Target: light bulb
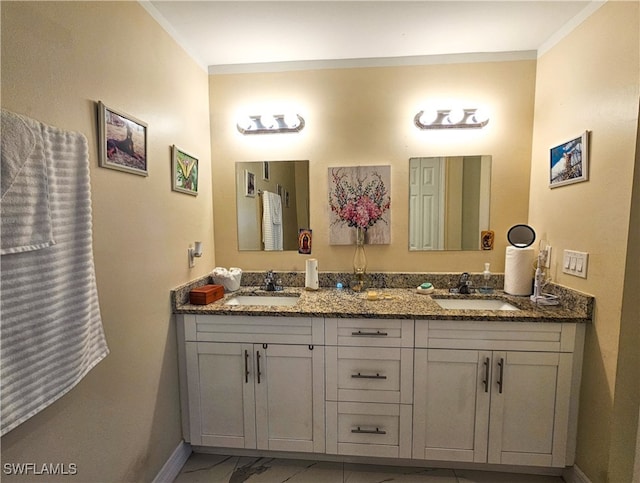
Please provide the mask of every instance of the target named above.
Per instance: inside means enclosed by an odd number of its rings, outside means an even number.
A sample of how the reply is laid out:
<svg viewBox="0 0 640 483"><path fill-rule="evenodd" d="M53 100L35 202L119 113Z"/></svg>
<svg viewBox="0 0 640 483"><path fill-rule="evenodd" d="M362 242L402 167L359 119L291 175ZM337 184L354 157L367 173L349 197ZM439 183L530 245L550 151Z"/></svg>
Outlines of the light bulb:
<svg viewBox="0 0 640 483"><path fill-rule="evenodd" d="M248 116L242 116L238 118L237 122L237 126L242 129L246 131L250 130L255 129L256 126L254 120L252 119L247 115Z"/></svg>
<svg viewBox="0 0 640 483"><path fill-rule="evenodd" d="M430 125L434 123L438 118L438 112L434 109L429 108L422 111L422 113L419 118L419 122L423 125Z"/></svg>
<svg viewBox="0 0 640 483"><path fill-rule="evenodd" d="M476 123L480 124L484 123L489 120L488 115L488 113L484 110L480 108L476 109L472 116L473 121Z"/></svg>
<svg viewBox="0 0 640 483"><path fill-rule="evenodd" d="M264 128L270 129L274 127L276 123L276 121L273 115L268 114L264 114L260 116L260 121Z"/></svg>
<svg viewBox="0 0 640 483"><path fill-rule="evenodd" d="M300 124L300 120L297 114L289 112L284 115L284 121L287 127L293 129L297 128Z"/></svg>
<svg viewBox="0 0 640 483"><path fill-rule="evenodd" d="M455 109L451 109L447 117L448 120L450 124L457 124L461 122L464 118L465 117L465 113L463 109L459 108L453 108Z"/></svg>

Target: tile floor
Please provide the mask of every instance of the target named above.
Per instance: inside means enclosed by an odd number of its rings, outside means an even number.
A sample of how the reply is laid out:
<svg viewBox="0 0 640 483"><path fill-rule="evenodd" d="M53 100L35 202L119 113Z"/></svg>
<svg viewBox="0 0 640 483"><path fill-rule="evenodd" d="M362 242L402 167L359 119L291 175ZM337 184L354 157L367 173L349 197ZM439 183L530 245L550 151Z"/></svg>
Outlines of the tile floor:
<svg viewBox="0 0 640 483"><path fill-rule="evenodd" d="M562 477L527 475L467 470L433 469L429 468L382 466L301 460L230 456L193 453L185 465L174 483L316 483L458 483L564 483Z"/></svg>

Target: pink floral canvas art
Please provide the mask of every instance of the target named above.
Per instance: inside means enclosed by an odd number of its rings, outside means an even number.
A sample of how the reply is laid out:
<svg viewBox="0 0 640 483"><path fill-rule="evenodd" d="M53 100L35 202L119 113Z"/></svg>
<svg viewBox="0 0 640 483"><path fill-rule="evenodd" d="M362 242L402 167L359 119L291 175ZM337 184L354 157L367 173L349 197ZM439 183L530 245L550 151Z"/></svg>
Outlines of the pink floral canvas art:
<svg viewBox="0 0 640 483"><path fill-rule="evenodd" d="M329 189L330 221L329 239L331 245L342 245L355 244L356 236L356 228L362 228L366 231L365 244L387 244L391 243L390 222L390 166L360 166L358 167L345 167L329 168Z"/></svg>

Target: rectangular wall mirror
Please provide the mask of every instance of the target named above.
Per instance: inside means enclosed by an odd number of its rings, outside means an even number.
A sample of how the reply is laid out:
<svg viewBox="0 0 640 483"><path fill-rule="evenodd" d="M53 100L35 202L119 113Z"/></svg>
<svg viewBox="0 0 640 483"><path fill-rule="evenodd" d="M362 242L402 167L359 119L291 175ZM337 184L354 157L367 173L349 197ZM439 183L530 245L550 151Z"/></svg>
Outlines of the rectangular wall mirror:
<svg viewBox="0 0 640 483"><path fill-rule="evenodd" d="M236 193L238 250L268 251L298 250L298 228L309 228L309 162L305 160L296 161L272 161L236 162ZM274 212L272 200L274 195L279 197L280 212ZM263 219L265 215L265 205L268 210L269 224L266 230L263 229ZM265 203L264 196L269 196L270 200Z"/></svg>
<svg viewBox="0 0 640 483"><path fill-rule="evenodd" d="M410 158L409 181L409 251L434 250L481 250L481 231L489 229L491 170L491 156L483 155L469 156L430 157Z"/></svg>

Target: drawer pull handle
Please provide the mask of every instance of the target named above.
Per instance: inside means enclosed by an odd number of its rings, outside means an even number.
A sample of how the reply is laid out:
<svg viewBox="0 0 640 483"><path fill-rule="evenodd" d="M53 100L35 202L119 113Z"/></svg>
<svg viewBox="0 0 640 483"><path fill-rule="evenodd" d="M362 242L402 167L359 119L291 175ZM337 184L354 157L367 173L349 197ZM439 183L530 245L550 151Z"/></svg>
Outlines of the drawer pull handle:
<svg viewBox="0 0 640 483"><path fill-rule="evenodd" d="M500 358L499 363L498 361L499 373L499 379L497 380L497 384L499 387L499 393L501 394L503 393L504 375L504 358Z"/></svg>
<svg viewBox="0 0 640 483"><path fill-rule="evenodd" d="M248 377L250 373L249 370L248 365L248 361L249 355L248 350L245 350L244 358L245 366L245 383L248 383Z"/></svg>
<svg viewBox="0 0 640 483"><path fill-rule="evenodd" d="M261 360L260 352L258 351L256 351L257 371L257 383L260 384L261 382L261 374L262 376L260 365L260 358Z"/></svg>
<svg viewBox="0 0 640 483"><path fill-rule="evenodd" d="M352 378L361 379L387 379L387 376L381 375L378 372L374 375L363 375L360 373L356 373L358 374L352 374L351 376Z"/></svg>
<svg viewBox="0 0 640 483"><path fill-rule="evenodd" d="M364 332L360 330L356 331L358 332L352 332L352 336L367 336L372 337L370 336L377 337L381 336L383 337L388 336L388 333L379 331L379 330L375 332Z"/></svg>
<svg viewBox="0 0 640 483"><path fill-rule="evenodd" d="M484 392L487 393L489 388L489 373L490 359L488 356L485 360L484 364L485 368L485 376L483 381L482 381L484 385Z"/></svg>
<svg viewBox="0 0 640 483"><path fill-rule="evenodd" d="M351 431L352 433L361 434L378 434L383 435L387 432L376 427L375 430L361 429L358 425L357 429L352 429Z"/></svg>

